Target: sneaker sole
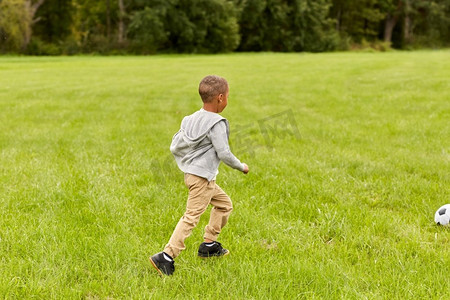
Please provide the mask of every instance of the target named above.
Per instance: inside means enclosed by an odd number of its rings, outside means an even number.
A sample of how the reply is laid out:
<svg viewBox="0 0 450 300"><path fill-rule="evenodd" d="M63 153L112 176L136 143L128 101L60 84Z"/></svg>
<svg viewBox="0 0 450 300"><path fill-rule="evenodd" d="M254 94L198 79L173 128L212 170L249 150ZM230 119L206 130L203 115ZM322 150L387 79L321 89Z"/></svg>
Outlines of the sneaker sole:
<svg viewBox="0 0 450 300"><path fill-rule="evenodd" d="M152 265L157 271L160 277L163 277L164 276L162 272L156 265L153 261L151 257L149 259Z"/></svg>
<svg viewBox="0 0 450 300"><path fill-rule="evenodd" d="M203 256L200 254L198 254L198 256L199 258L206 259L214 257L221 257L226 256L230 254L230 251L227 251L225 254L221 255L217 255Z"/></svg>

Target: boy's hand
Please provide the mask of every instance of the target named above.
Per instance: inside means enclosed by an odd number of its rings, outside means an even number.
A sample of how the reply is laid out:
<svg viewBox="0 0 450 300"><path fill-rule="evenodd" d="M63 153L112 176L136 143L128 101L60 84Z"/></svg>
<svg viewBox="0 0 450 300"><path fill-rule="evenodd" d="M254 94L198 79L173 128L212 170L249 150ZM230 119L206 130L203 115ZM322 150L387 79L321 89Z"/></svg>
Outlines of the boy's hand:
<svg viewBox="0 0 450 300"><path fill-rule="evenodd" d="M243 173L246 174L249 172L249 168L247 164L243 163L244 167Z"/></svg>

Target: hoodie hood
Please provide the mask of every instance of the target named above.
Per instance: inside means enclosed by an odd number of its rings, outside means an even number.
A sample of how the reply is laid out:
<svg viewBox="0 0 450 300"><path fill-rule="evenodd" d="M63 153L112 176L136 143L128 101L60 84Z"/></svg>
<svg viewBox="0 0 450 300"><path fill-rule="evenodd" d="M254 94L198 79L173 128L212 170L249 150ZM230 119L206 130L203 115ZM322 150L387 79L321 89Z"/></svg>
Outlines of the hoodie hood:
<svg viewBox="0 0 450 300"><path fill-rule="evenodd" d="M243 166L238 159L231 154L228 143L229 129L229 125L227 120L218 114L206 111L202 109L184 118L182 121L180 130L173 136L170 149L176 161L178 166L182 172L196 175L205 178L209 181L214 180L218 173L218 168L221 160L236 169L243 170ZM213 136L217 147L217 152L211 139ZM225 124L218 124L223 121ZM216 123L220 126L215 127Z"/></svg>
<svg viewBox="0 0 450 300"><path fill-rule="evenodd" d="M193 152L203 151L207 151L213 146L207 138L209 132L214 125L223 120L228 124L227 120L218 114L206 111L202 109L202 110L196 112L191 115L185 117L182 121L180 130L173 136L170 150L177 160L177 163L185 164L185 158L190 156ZM183 170L181 166L179 167ZM228 129L227 130L228 135Z"/></svg>
<svg viewBox="0 0 450 300"><path fill-rule="evenodd" d="M227 120L218 114L204 110L200 110L191 115L186 117L182 120L180 132L181 130L183 133L183 139L190 148L202 142L209 132L214 125L220 121Z"/></svg>

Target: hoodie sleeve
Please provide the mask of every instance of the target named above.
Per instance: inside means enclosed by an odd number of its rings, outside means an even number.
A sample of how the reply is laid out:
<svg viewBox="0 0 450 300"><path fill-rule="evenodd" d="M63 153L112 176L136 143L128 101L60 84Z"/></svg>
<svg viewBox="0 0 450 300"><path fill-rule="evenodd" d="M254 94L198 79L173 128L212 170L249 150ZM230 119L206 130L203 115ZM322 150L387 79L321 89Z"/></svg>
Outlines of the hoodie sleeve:
<svg viewBox="0 0 450 300"><path fill-rule="evenodd" d="M215 150L220 160L224 162L227 165L235 169L242 171L244 170L244 166L232 153L229 146L228 140L227 125L225 121L220 121L214 125L209 132L209 136Z"/></svg>

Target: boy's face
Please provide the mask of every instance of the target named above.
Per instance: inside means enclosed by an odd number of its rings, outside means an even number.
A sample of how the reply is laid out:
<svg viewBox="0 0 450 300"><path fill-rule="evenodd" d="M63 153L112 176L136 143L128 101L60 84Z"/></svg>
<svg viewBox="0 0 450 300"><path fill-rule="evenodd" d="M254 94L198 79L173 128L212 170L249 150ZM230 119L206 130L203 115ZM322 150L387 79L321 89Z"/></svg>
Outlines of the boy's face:
<svg viewBox="0 0 450 300"><path fill-rule="evenodd" d="M223 111L227 105L229 93L229 88L227 88L227 90L225 94L219 94L218 111L219 113Z"/></svg>

